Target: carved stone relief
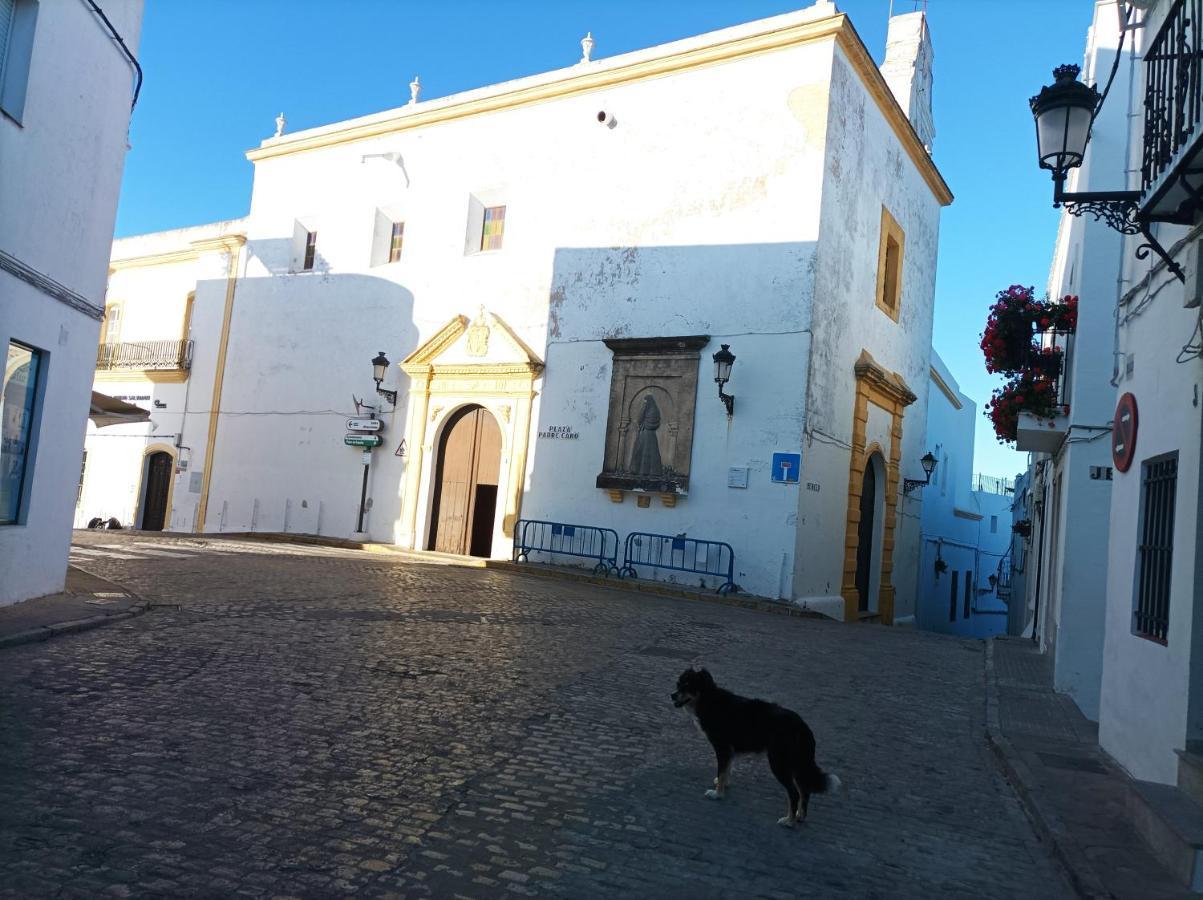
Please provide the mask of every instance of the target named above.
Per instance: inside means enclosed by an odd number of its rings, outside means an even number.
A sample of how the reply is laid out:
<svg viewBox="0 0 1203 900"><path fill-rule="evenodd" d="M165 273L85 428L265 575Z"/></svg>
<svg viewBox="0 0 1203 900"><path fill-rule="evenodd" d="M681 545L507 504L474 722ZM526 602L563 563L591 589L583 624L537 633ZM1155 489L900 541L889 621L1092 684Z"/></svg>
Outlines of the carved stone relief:
<svg viewBox="0 0 1203 900"><path fill-rule="evenodd" d="M612 490L638 490L665 493L687 493L688 487L700 349L709 342L708 335L665 338L615 339L604 341L614 354L603 470L596 478L597 487Z"/></svg>

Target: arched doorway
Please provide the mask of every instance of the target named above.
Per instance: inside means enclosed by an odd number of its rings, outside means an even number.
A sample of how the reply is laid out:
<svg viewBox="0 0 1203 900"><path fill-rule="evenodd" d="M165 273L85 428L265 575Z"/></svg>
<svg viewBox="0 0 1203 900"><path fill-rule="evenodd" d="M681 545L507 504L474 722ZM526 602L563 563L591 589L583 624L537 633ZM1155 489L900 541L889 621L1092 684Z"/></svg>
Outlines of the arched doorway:
<svg viewBox="0 0 1203 900"><path fill-rule="evenodd" d="M867 459L864 470L859 508L858 539L857 543L855 584L858 597L858 612L869 612L874 610L873 598L880 585L880 577L878 569L880 564L879 539L881 532L880 513L884 463L880 453L874 452Z"/></svg>
<svg viewBox="0 0 1203 900"><path fill-rule="evenodd" d="M174 461L170 453L158 450L147 457L145 486L143 492L141 526L143 530L159 531L164 529L167 514L172 473Z"/></svg>
<svg viewBox="0 0 1203 900"><path fill-rule="evenodd" d="M449 418L439 442L430 534L428 549L442 552L487 557L491 555L501 458L501 432L494 418L481 406L473 405L459 410Z"/></svg>

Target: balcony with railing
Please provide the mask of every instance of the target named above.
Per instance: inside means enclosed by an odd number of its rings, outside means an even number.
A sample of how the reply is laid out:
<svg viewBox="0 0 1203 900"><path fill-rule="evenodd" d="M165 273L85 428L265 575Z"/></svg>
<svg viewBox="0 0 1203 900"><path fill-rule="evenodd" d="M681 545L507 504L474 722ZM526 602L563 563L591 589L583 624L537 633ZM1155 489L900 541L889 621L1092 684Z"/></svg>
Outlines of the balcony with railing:
<svg viewBox="0 0 1203 900"><path fill-rule="evenodd" d="M185 371L191 367L193 344L192 340L158 340L130 342L102 343L97 346L96 368L98 372L107 372L125 370L152 371Z"/></svg>
<svg viewBox="0 0 1203 900"><path fill-rule="evenodd" d="M1031 380L1030 395L1018 413L1016 424L1016 448L1021 451L1055 452L1069 432L1069 378L1072 360L1073 333L1065 331L1047 331L1039 336L1039 345L1030 350L1026 370Z"/></svg>
<svg viewBox="0 0 1203 900"><path fill-rule="evenodd" d="M1147 219L1192 224L1203 199L1203 144L1201 140L1203 113L1203 0L1175 0L1169 6L1166 16L1144 53L1145 76L1144 133L1141 173L1141 212Z"/></svg>
<svg viewBox="0 0 1203 900"><path fill-rule="evenodd" d="M1001 495L1010 495L1014 493L1014 479L1006 477L989 475L978 473L973 475L972 482L972 490Z"/></svg>

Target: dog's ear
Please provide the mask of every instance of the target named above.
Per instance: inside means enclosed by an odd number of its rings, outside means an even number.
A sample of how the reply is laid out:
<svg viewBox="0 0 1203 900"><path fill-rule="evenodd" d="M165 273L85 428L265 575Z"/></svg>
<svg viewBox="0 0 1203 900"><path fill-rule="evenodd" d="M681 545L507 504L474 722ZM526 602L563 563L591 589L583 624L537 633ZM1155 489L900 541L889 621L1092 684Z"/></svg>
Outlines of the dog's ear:
<svg viewBox="0 0 1203 900"><path fill-rule="evenodd" d="M699 674L705 684L713 686L715 683L713 678L706 668L700 668Z"/></svg>

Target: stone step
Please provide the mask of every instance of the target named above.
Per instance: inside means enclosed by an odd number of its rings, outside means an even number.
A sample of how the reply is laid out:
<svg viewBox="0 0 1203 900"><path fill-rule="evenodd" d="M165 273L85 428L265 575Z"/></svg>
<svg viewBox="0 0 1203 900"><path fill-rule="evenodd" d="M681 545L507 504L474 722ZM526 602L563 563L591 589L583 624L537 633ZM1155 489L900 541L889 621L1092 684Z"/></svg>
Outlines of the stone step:
<svg viewBox="0 0 1203 900"><path fill-rule="evenodd" d="M1172 785L1133 780L1128 798L1128 813L1137 830L1156 856L1168 867L1175 878L1194 892L1203 894L1203 808L1197 804L1183 791Z"/></svg>
<svg viewBox="0 0 1203 900"><path fill-rule="evenodd" d="M1192 798L1198 804L1203 806L1203 754L1186 750L1176 750L1179 757L1177 783L1179 788Z"/></svg>

